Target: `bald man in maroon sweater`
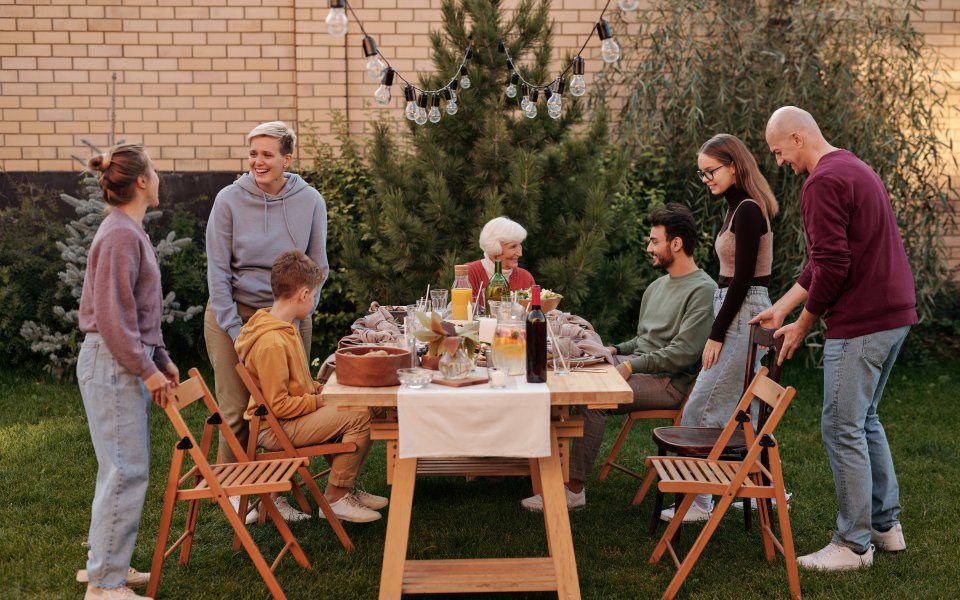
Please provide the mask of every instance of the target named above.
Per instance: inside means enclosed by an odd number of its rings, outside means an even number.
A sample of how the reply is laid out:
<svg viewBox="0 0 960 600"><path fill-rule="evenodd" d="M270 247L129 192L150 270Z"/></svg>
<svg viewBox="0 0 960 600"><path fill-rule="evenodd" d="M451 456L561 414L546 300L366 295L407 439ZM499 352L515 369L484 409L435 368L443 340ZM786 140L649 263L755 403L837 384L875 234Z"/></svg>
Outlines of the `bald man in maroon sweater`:
<svg viewBox="0 0 960 600"><path fill-rule="evenodd" d="M889 446L876 411L886 382L911 325L917 323L914 282L890 200L879 175L852 153L828 144L810 113L789 105L774 112L767 124L766 139L780 166L789 165L795 173L809 175L802 189L800 202L809 261L795 284L782 298L752 321L779 328L776 335L785 338L779 362L791 357L819 317L827 324L824 348L824 396L821 430L834 478L839 509L833 540L819 551L797 558L800 567L828 571L839 571L871 566L875 548L894 553L906 548L900 521L899 489ZM805 306L796 322L781 326L791 311L802 302Z"/></svg>

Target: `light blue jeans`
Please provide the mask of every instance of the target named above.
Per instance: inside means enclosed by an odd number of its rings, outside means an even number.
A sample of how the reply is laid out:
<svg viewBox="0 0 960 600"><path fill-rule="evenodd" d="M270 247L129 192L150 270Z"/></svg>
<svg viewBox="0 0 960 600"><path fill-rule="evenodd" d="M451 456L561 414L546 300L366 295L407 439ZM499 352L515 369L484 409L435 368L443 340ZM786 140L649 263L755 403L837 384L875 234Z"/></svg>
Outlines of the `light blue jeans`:
<svg viewBox="0 0 960 600"><path fill-rule="evenodd" d="M746 360L749 354L750 326L749 321L758 314L772 305L766 287L752 286L749 290L737 314L728 327L717 362L708 370L701 370L682 414L681 425L700 427L723 427L731 417L736 406L743 394ZM719 288L714 294L714 314L718 314L729 288ZM758 364L767 351L763 350L756 355Z"/></svg>
<svg viewBox="0 0 960 600"><path fill-rule="evenodd" d="M117 362L97 334L88 332L81 346L77 364L77 375L98 465L98 469L88 539L90 547L87 569L91 587L116 588L124 585L132 556L148 483L149 465L149 427L150 399L142 380ZM151 357L154 349L148 346L146 350Z"/></svg>
<svg viewBox="0 0 960 600"><path fill-rule="evenodd" d="M824 345L824 399L821 423L821 430L833 474L839 511L833 541L861 552L869 547L872 527L887 528L897 523L900 512L899 489L891 453L877 410L886 383L909 329L905 326L848 339L827 339Z"/></svg>

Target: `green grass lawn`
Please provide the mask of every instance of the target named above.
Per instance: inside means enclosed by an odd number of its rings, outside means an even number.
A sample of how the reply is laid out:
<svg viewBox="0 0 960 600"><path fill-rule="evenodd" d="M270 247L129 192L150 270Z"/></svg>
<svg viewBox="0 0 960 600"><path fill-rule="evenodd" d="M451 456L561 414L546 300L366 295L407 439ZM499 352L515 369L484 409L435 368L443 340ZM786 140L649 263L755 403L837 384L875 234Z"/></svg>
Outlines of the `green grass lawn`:
<svg viewBox="0 0 960 600"><path fill-rule="evenodd" d="M1 598L79 598L84 588L73 580L76 569L83 567L96 464L77 386L30 373L0 373L0 572ZM953 586L960 557L960 529L957 518L960 442L960 356L923 369L900 364L895 370L880 409L900 476L904 527L909 550L896 556L877 553L872 569L846 574L801 573L801 588L806 598L957 598L960 594ZM409 555L414 558L503 557L546 553L542 517L520 509L519 500L530 492L528 481L466 483L463 478L425 479L417 485ZM646 563L656 541L645 532L653 495L639 507L629 505L638 482L616 472L605 483L588 485L588 509L571 515L581 589L585 598L658 598L674 573L668 557L655 567ZM787 487L793 494L791 517L798 555L818 549L828 541L835 518L834 487L819 432L822 372L790 364L781 380L798 388L798 394L779 430ZM315 569L307 572L285 557L276 573L289 598L375 598L377 593L386 519L367 525L345 524L358 550L346 555L327 525L315 519L291 525ZM681 590L682 598L789 598L782 557L772 566L764 562L758 533L745 534L739 512L726 517ZM160 598L267 598L268 594L246 554L232 552L229 526L215 507L204 504L191 564L181 569L173 558L166 563ZM155 411L152 426L152 478L132 565L148 570L175 433L160 411ZM370 492L388 495L382 442L375 444L366 468L363 482ZM647 427L635 430L621 458L637 466L652 448ZM253 535L270 559L281 545L273 527L252 527ZM619 417L609 421L605 453L622 421ZM696 527L686 527L684 541L689 545ZM530 594L517 597L550 598L551 594Z"/></svg>

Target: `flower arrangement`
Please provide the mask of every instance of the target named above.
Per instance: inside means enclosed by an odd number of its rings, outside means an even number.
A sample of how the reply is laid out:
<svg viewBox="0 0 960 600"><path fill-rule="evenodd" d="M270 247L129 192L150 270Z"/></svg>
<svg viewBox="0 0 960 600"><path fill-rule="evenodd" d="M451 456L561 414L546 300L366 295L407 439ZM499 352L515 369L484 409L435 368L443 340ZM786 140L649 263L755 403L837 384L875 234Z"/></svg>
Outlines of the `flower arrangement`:
<svg viewBox="0 0 960 600"><path fill-rule="evenodd" d="M437 313L416 313L417 318L423 328L415 333L418 340L427 343L427 356L440 356L443 352L456 353L458 348L463 347L468 356L472 356L479 343L479 322L472 321L459 325L442 320Z"/></svg>

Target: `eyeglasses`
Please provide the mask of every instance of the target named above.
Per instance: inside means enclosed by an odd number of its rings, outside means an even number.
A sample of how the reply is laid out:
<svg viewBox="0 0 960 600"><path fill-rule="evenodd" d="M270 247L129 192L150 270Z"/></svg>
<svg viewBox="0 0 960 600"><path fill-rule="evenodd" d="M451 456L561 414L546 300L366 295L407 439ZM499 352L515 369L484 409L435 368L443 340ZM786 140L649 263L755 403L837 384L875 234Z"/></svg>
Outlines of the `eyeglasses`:
<svg viewBox="0 0 960 600"><path fill-rule="evenodd" d="M721 165L712 169L704 170L697 169L696 174L699 179L704 180L709 182L714 180L714 172L726 165Z"/></svg>

